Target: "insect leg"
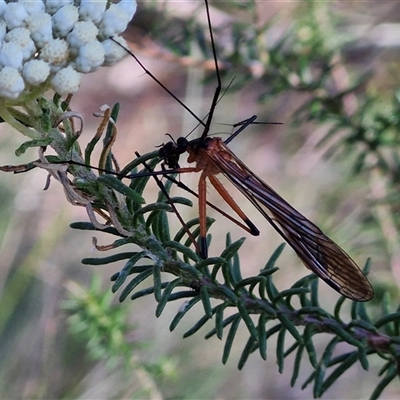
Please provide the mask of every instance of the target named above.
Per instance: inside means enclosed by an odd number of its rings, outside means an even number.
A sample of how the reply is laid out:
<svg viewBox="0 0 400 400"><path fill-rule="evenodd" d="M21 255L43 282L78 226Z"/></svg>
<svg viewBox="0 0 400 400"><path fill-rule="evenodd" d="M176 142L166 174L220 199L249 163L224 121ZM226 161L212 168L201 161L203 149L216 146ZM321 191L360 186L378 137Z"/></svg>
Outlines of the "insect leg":
<svg viewBox="0 0 400 400"><path fill-rule="evenodd" d="M258 236L260 232L258 229L250 220L240 208L219 180L213 175L209 175L208 177L211 183L220 195L225 201L236 213L244 222L248 227L251 234L255 236Z"/></svg>

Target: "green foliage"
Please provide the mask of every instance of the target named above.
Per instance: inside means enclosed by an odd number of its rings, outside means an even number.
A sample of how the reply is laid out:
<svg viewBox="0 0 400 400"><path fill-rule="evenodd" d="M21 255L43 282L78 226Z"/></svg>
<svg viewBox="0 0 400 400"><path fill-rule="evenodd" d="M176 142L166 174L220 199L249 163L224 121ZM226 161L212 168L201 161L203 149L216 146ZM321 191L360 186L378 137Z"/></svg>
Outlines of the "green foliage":
<svg viewBox="0 0 400 400"><path fill-rule="evenodd" d="M174 379L176 375L176 367L173 361L161 357L154 363L144 363L137 352L149 345L145 342L134 342L127 339L134 329L128 322L130 310L128 308L119 306L114 303L114 295L109 291L104 291L99 276L95 276L89 288L71 281L67 283L67 288L70 294L68 299L63 302L62 308L69 314L68 323L70 332L80 343L84 345L89 357L92 361L99 361L106 360L108 369L113 370L118 365L122 365L131 377L133 372L136 376L136 394L144 398L161 398L155 381L161 381L165 379Z"/></svg>
<svg viewBox="0 0 400 400"><path fill-rule="evenodd" d="M364 303L353 303L350 322L344 323L341 313L345 298L339 299L332 314L319 307L318 283L314 274L297 281L291 288L281 291L273 284L273 274L278 270L276 264L284 246L278 248L257 276L242 278L238 252L244 239L233 242L228 234L226 240L226 247L220 256L203 260L188 246L186 233L181 230L171 240L167 216L175 199L168 199L165 192L171 185L160 192L157 203L142 206L141 202L134 202L134 207L124 219L136 223L128 237L123 231L129 227L109 227L101 230L117 237L110 246L97 247L102 250L116 249L134 243L142 247L142 251L125 251L103 258L84 259L83 263L89 265L99 265L125 261L120 271L112 276L112 292L120 291L119 300L124 301L130 297L132 301L144 296L153 295L157 303L156 316L160 316L169 302L187 299L170 323L170 331L174 330L189 311L197 304L203 309L204 314L193 327L184 333L184 338L193 335L208 322L215 324L205 339L217 336L221 341L226 336L222 358L223 364L228 361L238 328L242 324L250 334L238 362L238 367L243 368L250 355L256 351L266 360L266 346L273 336L277 337L276 355L279 371L283 372L286 356L296 352L291 384L296 383L302 363L306 355L314 371L304 383L303 388L312 383L314 396L319 397L344 373L355 363L359 362L363 369L368 370L369 366L368 358L377 354L384 362L381 380L371 398L377 398L381 392L394 378L400 350L399 327L399 314L390 312L392 306L386 296L380 317L373 323ZM333 336L322 354L318 354L313 341L316 335L323 333ZM138 196L142 196L146 184L139 184L143 180L148 183L149 176L141 177L139 172L132 182ZM70 225L73 229L98 230L94 224L81 222ZM126 205L136 198L129 195L124 188L114 184L113 188L126 196ZM337 346L344 342L355 349L338 355ZM99 208L108 210L105 199L96 203ZM237 312L225 317L225 311L231 307ZM294 339L294 343L287 348L288 335ZM151 282L147 288L137 288L145 282ZM98 182L108 185L108 180L99 178ZM365 268L366 274L370 266L368 261ZM190 227L194 226L199 221L192 221Z"/></svg>
<svg viewBox="0 0 400 400"><path fill-rule="evenodd" d="M134 350L131 345L127 342L125 336L132 328L127 322L126 309L112 305L113 295L109 292L104 293L99 277L95 277L90 288L80 286L73 282L69 282L67 287L71 294L68 299L63 303L63 309L70 314L69 321L71 333L79 337L86 344L90 357L94 360L98 360L107 359L109 364L117 362L121 356L126 357L128 362L131 358Z"/></svg>
<svg viewBox="0 0 400 400"><path fill-rule="evenodd" d="M277 341L276 354L279 372L283 372L286 357L292 353L296 353L291 382L291 386L296 383L304 358L307 357L314 371L304 383L303 388L312 383L314 396L319 397L344 373L355 363L360 363L363 369L369 370L369 357L376 354L382 361L381 380L371 398L377 398L385 387L397 376L396 367L400 354L399 313L390 311L393 307L387 295L384 300L380 317L373 322L364 303L352 303L351 322L343 322L342 308L346 298L339 298L332 315L319 306L318 281L315 275L306 276L285 290L279 291L273 282L273 274L278 270L276 264L284 246L278 248L258 275L242 279L238 251L244 240L232 242L228 233L225 249L219 257L203 260L180 242L186 239L180 235L180 241L164 240L166 233L150 229L147 250L138 252L124 252L100 259L96 258L84 259L83 264L98 265L125 260L125 264L119 272L113 275L113 292L120 291L119 300L124 301L129 297L133 300L144 296L153 295L157 303L156 316L160 316L169 302L186 299L170 324L170 330L174 331L183 318L196 305L202 308L204 314L183 336L188 337L197 333L206 323L215 325L204 338L216 336L221 340L225 339L222 358L223 363L227 363L232 347L240 345L233 340L241 324L247 329L249 336L238 362L238 368L243 368L250 355L256 351L265 360L267 343L275 336ZM314 340L318 334L330 334L332 338L321 355L317 353ZM161 215L171 210L155 203L151 211L143 213L149 220L154 212ZM73 223L72 228L96 230L94 226L88 223ZM337 347L344 342L354 349L337 355ZM113 248L128 244L129 240L118 239L112 243ZM233 308L237 312L224 316L228 308ZM287 348L288 336L293 337L294 343ZM150 286L138 290L139 285L147 282ZM108 233L120 236L117 231L108 228ZM368 261L365 266L366 274L370 266ZM158 258L154 262L155 252ZM145 225L151 227L145 220ZM168 227L167 221L164 229Z"/></svg>
<svg viewBox="0 0 400 400"><path fill-rule="evenodd" d="M282 291L273 283L283 245L278 247L257 275L244 278L238 253L244 239L233 241L227 234L225 248L219 256L202 260L197 254L186 229L170 231L168 215L176 212L175 205L191 206L191 202L183 197L167 197L172 182L163 183L156 202L144 205L145 189L154 178L145 174L159 163L157 151L137 158L120 170L111 149L117 135L116 122L119 106L105 112L99 129L82 153L78 142L80 131L74 130L73 117L79 118L77 114L65 113L66 105L56 98L52 101L43 101L39 110L23 112L14 109L0 116L17 128L22 125L30 140L19 147L17 155L33 147L40 147L39 159L23 166L2 168L8 171L21 172L37 167L44 168L64 186L68 201L86 208L90 221L70 224L73 229L105 232L114 238L110 245L100 246L95 239L94 244L99 251L116 250L115 254L101 258L85 258L82 263L95 266L117 263L119 271L112 276L112 293L118 292L120 301L154 296L156 317L162 315L169 303L179 300L185 302L170 322L169 328L172 332L195 306L203 311L200 319L183 334L185 338L194 335L207 324L211 327L205 338L217 337L222 342L222 363L227 363L234 347L243 348L237 366L242 369L253 352L265 360L271 339L276 341L276 359L279 372L287 368L287 356L294 355L290 385L297 384L303 364L308 363L313 370L302 386L312 385L314 397L320 397L356 363L368 371L371 359L380 364L379 381L370 399L376 399L397 376L400 359L400 312L396 304L399 298L381 294L373 304L353 303L348 317L345 298L340 298L330 312L321 307L317 279L313 274L303 278ZM382 196L373 201L387 207L397 233L399 222L396 213L399 201L398 188L400 164L398 155L399 93L395 91L382 100L369 84L373 71L349 73L347 84L336 79L337 69L344 68L346 57L344 45L350 43L349 37L335 38L335 20L329 18L323 30L317 16L328 3L309 2L305 13L297 18L279 40L269 43L267 39L275 21L263 24L234 22L228 27L216 27L216 36L224 30L226 43L217 44L217 51L225 83L236 77L229 89L238 90L255 81L262 90L259 101L266 102L289 91L305 96L292 121L296 125L310 123L326 128L319 145L324 145L335 138L328 155L340 153L351 156L354 174L363 174L368 179L383 178L387 185ZM123 335L131 328L125 323L123 309L111 304L111 295L100 296L96 280L90 289L85 290L71 285L72 297L64 306L71 314L71 330L87 340L89 351L94 358L108 358L112 361L133 351ZM206 61L210 56L207 28L191 20L182 24L173 24L166 15L163 25L159 26L164 45L178 57L190 54L191 46L196 43ZM105 129L106 134L96 172L87 167ZM199 237L198 218L186 223L194 239ZM255 3L246 1L247 11L254 22L257 17ZM315 343L320 334L331 337L322 351ZM243 344L235 340L240 329L247 330L247 342ZM45 155L46 145L57 151L57 157ZM121 181L127 174L133 179L127 185ZM350 97L356 106L351 109L346 105ZM104 223L99 222L95 213L104 218ZM368 261L363 269L367 272L370 266ZM215 221L208 219L209 226Z"/></svg>

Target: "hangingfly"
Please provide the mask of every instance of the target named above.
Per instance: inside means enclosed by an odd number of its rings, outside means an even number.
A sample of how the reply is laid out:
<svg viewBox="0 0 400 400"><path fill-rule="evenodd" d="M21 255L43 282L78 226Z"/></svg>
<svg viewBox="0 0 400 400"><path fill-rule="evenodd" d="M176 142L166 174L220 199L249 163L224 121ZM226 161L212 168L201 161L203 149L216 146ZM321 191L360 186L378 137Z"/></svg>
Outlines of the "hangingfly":
<svg viewBox="0 0 400 400"><path fill-rule="evenodd" d="M230 150L221 138L213 137L207 137L188 141L183 138L178 139L176 150L182 152L185 147L189 154L188 163L196 162L196 167L178 168L173 170L177 172L201 172L199 183L199 207L201 246L205 252L206 225L205 227L206 209L205 199L206 191L205 187L207 178L218 192L231 207L251 229L252 224L243 213L216 176L221 173L246 196L249 200L295 251L306 267L316 274L335 290L347 298L357 301L367 301L373 298L374 293L371 285L361 270L348 254L329 238L314 224L296 210L269 186L258 177ZM173 154L172 150L164 156L164 162L168 164L168 156Z"/></svg>
<svg viewBox="0 0 400 400"><path fill-rule="evenodd" d="M209 112L205 122L197 116L174 95L152 74L147 70L134 54L130 53L144 70L149 75L181 104L204 128L201 137L190 141L183 137L167 143L160 148L159 156L164 165L170 169L153 173L155 175L173 173L201 172L198 187L200 231L200 252L203 257L207 257L206 229L206 183L207 179L245 224L237 223L253 235L258 235L259 231L244 213L216 176L221 173L235 186L239 189L294 250L305 266L316 274L335 290L347 298L357 301L368 301L374 297L373 288L361 270L348 254L322 232L319 228L300 213L281 197L267 184L258 177L228 148L227 144L247 126L255 122L255 115L239 124L240 128L225 141L220 138L208 136L215 109L221 92L221 81L216 53L208 3L205 1L210 36L218 85L215 91ZM180 168L179 163L179 155L188 152L188 163L195 163L195 166Z"/></svg>

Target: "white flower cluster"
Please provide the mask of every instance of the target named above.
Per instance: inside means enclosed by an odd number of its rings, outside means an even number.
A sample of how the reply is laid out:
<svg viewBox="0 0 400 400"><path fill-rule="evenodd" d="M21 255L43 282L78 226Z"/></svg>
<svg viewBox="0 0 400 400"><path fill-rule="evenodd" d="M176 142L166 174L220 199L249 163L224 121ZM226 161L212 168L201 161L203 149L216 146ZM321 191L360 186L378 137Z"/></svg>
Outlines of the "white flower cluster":
<svg viewBox="0 0 400 400"><path fill-rule="evenodd" d="M135 13L137 5L135 0L121 0L117 3L112 3L108 0L20 0L16 2L7 2L0 0L0 97L15 99L30 92L33 87L41 86L45 88L52 87L54 91L62 95L76 92L81 82L82 74L92 72L104 65L112 65L127 55L123 49L110 39L111 35L123 45L125 40L117 35L123 32Z"/></svg>

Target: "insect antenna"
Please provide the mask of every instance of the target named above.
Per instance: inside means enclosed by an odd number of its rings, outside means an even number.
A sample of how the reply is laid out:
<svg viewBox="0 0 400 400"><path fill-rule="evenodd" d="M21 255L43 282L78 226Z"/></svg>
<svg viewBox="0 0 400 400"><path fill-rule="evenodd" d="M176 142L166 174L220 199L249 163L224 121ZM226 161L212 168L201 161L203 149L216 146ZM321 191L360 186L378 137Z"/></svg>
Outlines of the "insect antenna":
<svg viewBox="0 0 400 400"><path fill-rule="evenodd" d="M206 14L215 70L215 74L217 83L214 92L208 113L203 119L199 118L196 114L171 91L150 71L145 66L133 52L123 46L115 40L117 44L125 49L135 60L142 69L147 74L162 88L170 95L195 118L199 125L204 127L202 134L199 138L189 141L184 137L173 140L161 146L159 152L159 156L162 161L162 165L163 171L149 171L139 174L130 174L125 177L132 179L147 176L154 176L165 175L169 180L173 179L177 185L193 194L199 199L200 214L200 223L201 249L200 253L204 259L207 255L206 232L206 218L205 209L206 205L210 205L223 215L253 235L258 235L259 231L255 226L244 214L218 181L211 176L209 178L211 182L216 189L240 217L245 224L242 223L208 202L206 196L205 175L201 176L199 182L199 194L192 191L185 185L174 179L170 174L178 172L195 172L199 171L196 167L180 168L179 163L179 159L181 154L188 152L188 147L191 147L192 154L196 153L204 145L209 133L217 105L221 98L222 84L221 76L217 56L216 47L209 6L208 1L205 1ZM256 121L256 116L253 116L248 119L237 124L238 128L228 141L232 140L235 137L249 125ZM162 184L158 179L157 185Z"/></svg>
<svg viewBox="0 0 400 400"><path fill-rule="evenodd" d="M251 124L254 123L257 117L258 116L254 115L253 116L249 118L246 120L242 121L239 123L234 125L234 127L241 125L240 126L240 127L225 140L224 143L227 144L230 142L245 129Z"/></svg>
<svg viewBox="0 0 400 400"><path fill-rule="evenodd" d="M219 67L217 57L214 36L212 28L209 5L207 0L205 2L206 12L208 25L213 56L217 80L217 84L211 104L206 123L205 124L205 128L200 138L203 139L207 136L210 129L211 123L214 115L215 109L218 103L222 85ZM202 142L200 140L199 144Z"/></svg>
<svg viewBox="0 0 400 400"><path fill-rule="evenodd" d="M127 48L112 37L110 39L125 50L129 55L133 57L138 64L144 71L148 75L162 88L171 96L188 112L197 120L199 124L205 127L204 121L200 118L177 96L166 86L149 70L146 67L140 60L131 50Z"/></svg>
<svg viewBox="0 0 400 400"><path fill-rule="evenodd" d="M187 137L201 125L205 128L200 138L204 139L207 136L210 129L211 123L214 116L214 111L218 103L229 89L233 82L234 78L232 78L229 84L220 97L222 85L216 51L214 36L212 29L209 5L207 0L205 2L208 26L208 27L212 49L213 59L214 62L217 80L217 86L215 90L209 111L202 119L197 115L177 96L152 73L129 48L120 43L112 37L110 37L111 40L126 51L131 56L132 56L145 73L149 76L176 101L193 117L195 118L198 123L185 137Z"/></svg>

